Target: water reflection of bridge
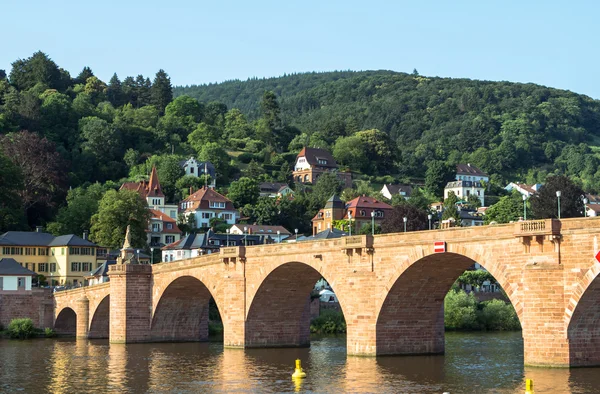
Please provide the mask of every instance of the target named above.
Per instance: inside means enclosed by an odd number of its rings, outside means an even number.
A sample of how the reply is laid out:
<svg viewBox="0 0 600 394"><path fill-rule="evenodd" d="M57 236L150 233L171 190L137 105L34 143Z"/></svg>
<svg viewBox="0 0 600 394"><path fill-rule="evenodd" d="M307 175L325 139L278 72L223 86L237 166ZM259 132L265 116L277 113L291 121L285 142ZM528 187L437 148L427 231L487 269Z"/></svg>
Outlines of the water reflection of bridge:
<svg viewBox="0 0 600 394"><path fill-rule="evenodd" d="M111 342L188 341L206 340L208 332L208 301L212 296L219 308L224 325L225 347L270 347L305 346L309 344L309 294L318 278L325 278L337 295L348 325L347 350L349 355L436 354L444 352L443 298L457 277L476 261L486 268L503 288L516 311L523 329L525 363L533 365L572 366L600 364L600 297L599 264L594 258L598 248L599 218L529 221L516 224L344 238L311 242L223 248L220 254L155 265L119 265L111 267L109 283L55 294L56 329L65 332L76 332L78 337L110 337ZM446 253L434 253L433 241L446 241Z"/></svg>

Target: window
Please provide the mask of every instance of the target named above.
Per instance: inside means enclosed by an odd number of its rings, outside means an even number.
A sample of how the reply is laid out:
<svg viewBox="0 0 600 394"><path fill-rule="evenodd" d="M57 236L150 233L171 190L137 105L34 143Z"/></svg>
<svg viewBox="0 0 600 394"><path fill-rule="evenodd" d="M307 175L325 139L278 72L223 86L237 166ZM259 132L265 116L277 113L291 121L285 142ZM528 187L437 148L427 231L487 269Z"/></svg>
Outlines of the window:
<svg viewBox="0 0 600 394"><path fill-rule="evenodd" d="M178 218L177 217L177 211L175 210L170 210L169 216L174 219Z"/></svg>
<svg viewBox="0 0 600 394"><path fill-rule="evenodd" d="M18 277L18 288L21 289L25 288L25 278L23 277Z"/></svg>
<svg viewBox="0 0 600 394"><path fill-rule="evenodd" d="M232 214L230 213L225 213L221 215L221 218L225 220L231 220L232 218Z"/></svg>
<svg viewBox="0 0 600 394"><path fill-rule="evenodd" d="M46 263L39 263L38 266L38 272L47 272L48 266Z"/></svg>
<svg viewBox="0 0 600 394"><path fill-rule="evenodd" d="M165 238L165 242L168 244L175 242L175 236L169 235L171 236L166 236Z"/></svg>
<svg viewBox="0 0 600 394"><path fill-rule="evenodd" d="M32 271L36 271L35 267L36 265L36 263L31 263L31 269Z"/></svg>
<svg viewBox="0 0 600 394"><path fill-rule="evenodd" d="M375 217L382 217L384 216L384 212L382 211L375 211Z"/></svg>
<svg viewBox="0 0 600 394"><path fill-rule="evenodd" d="M50 272L56 272L56 263L50 263Z"/></svg>
<svg viewBox="0 0 600 394"><path fill-rule="evenodd" d="M306 175L304 177L304 182L309 182L309 177L310 176Z"/></svg>
<svg viewBox="0 0 600 394"><path fill-rule="evenodd" d="M65 252L66 248L61 248L61 254L64 255L65 255Z"/></svg>
<svg viewBox="0 0 600 394"><path fill-rule="evenodd" d="M48 248L38 248L38 255L43 256L47 256L48 254Z"/></svg>
<svg viewBox="0 0 600 394"><path fill-rule="evenodd" d="M155 232L160 232L160 224L158 223L152 223L152 231Z"/></svg>
<svg viewBox="0 0 600 394"><path fill-rule="evenodd" d="M70 247L69 250L69 254L74 255L80 255L81 253L80 248L78 247Z"/></svg>
<svg viewBox="0 0 600 394"><path fill-rule="evenodd" d="M0 277L0 290L3 290L3 277Z"/></svg>
<svg viewBox="0 0 600 394"><path fill-rule="evenodd" d="M195 172L195 168L194 167L190 167L190 174L194 174Z"/></svg>
<svg viewBox="0 0 600 394"><path fill-rule="evenodd" d="M327 160L323 159L318 159L318 164L322 165L326 165L327 164Z"/></svg>
<svg viewBox="0 0 600 394"><path fill-rule="evenodd" d="M97 253L97 257L105 257L107 254L107 249L103 248L98 248Z"/></svg>
<svg viewBox="0 0 600 394"><path fill-rule="evenodd" d="M25 248L25 255L31 256L31 255L35 256L36 254L36 248Z"/></svg>
<svg viewBox="0 0 600 394"><path fill-rule="evenodd" d="M220 202L210 201L209 207L214 208L224 209L226 204L224 203L226 202Z"/></svg>
<svg viewBox="0 0 600 394"><path fill-rule="evenodd" d="M327 218L331 217L331 212L330 211L326 211L325 215Z"/></svg>
<svg viewBox="0 0 600 394"><path fill-rule="evenodd" d="M202 219L210 219L212 217L212 213L206 212L202 212Z"/></svg>
<svg viewBox="0 0 600 394"><path fill-rule="evenodd" d="M213 245L218 246L220 245L220 241L219 240L215 240L211 239L209 241L209 245Z"/></svg>
<svg viewBox="0 0 600 394"><path fill-rule="evenodd" d="M365 210L361 210L360 212L360 216L366 216L366 211Z"/></svg>
<svg viewBox="0 0 600 394"><path fill-rule="evenodd" d="M171 223L166 223L166 228L169 229L173 229L173 224Z"/></svg>

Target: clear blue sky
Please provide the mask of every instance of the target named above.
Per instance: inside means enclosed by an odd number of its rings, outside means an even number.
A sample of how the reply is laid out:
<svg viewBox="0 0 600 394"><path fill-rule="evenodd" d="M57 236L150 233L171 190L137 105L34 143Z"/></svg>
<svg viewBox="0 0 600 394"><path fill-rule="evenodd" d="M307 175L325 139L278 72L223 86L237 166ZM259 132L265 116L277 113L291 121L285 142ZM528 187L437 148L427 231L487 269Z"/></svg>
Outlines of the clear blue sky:
<svg viewBox="0 0 600 394"><path fill-rule="evenodd" d="M599 61L600 25L597 20L600 10L599 1L511 1L445 1L352 1L302 0L205 1L199 0L158 1L123 0L119 1L43 0L15 1L5 0L0 8L1 24L0 68L9 71L11 62L41 49L75 77L84 66L90 66L95 74L107 82L114 71L121 77L140 74L152 77L162 67L176 85L207 83L239 78L280 76L285 73L310 71L386 69L409 72L415 68L423 75L537 83L570 90L600 99Z"/></svg>

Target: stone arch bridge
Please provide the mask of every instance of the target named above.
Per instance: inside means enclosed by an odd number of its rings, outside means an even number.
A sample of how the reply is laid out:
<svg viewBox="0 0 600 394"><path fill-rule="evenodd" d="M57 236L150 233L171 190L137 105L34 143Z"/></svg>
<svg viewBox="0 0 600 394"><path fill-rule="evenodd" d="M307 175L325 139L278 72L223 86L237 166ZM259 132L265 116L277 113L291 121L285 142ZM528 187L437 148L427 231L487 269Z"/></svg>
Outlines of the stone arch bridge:
<svg viewBox="0 0 600 394"><path fill-rule="evenodd" d="M229 348L309 346L309 295L316 281L322 277L328 281L338 298L347 323L347 354L366 356L414 354L440 354L444 352L443 300L454 281L475 262L486 268L502 286L515 309L522 325L525 364L545 366L600 366L600 263L594 258L599 249L600 218L575 219L526 221L512 224L378 235L374 237L365 235L320 241L222 248L220 253L187 260L149 265L118 265L109 267L110 283L55 293L55 327L58 332L76 334L78 338L110 338L111 343L166 341L202 341L208 337L208 306L211 296L215 300L224 323L224 345ZM445 252L434 252L435 241L443 241Z"/></svg>

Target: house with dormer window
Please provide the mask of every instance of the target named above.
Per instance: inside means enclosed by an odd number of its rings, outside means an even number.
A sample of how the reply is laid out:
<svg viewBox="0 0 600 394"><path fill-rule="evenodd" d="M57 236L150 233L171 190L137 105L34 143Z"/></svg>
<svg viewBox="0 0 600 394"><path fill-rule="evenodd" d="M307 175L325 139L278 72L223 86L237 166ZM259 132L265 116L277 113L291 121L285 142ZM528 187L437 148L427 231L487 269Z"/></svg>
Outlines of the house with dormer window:
<svg viewBox="0 0 600 394"><path fill-rule="evenodd" d="M475 196L479 198L482 206L485 206L485 185L489 180L489 175L485 173L478 168L469 163L467 164L457 164L456 180L448 183L445 187L444 192L444 199L448 198L449 193L452 192L457 196L459 200L467 200L471 196Z"/></svg>
<svg viewBox="0 0 600 394"><path fill-rule="evenodd" d="M320 176L324 173L333 173L342 181L345 188L351 188L352 184L351 173L346 171L340 171L339 167L331 153L324 149L304 147L298 155L296 161L293 172L293 178L295 183L308 184L315 184Z"/></svg>
<svg viewBox="0 0 600 394"><path fill-rule="evenodd" d="M176 220L157 210L151 209L151 217L149 223L148 229L146 230L147 234L147 242L151 247L162 246L178 241L181 237L181 231L177 225Z"/></svg>
<svg viewBox="0 0 600 394"><path fill-rule="evenodd" d="M210 226L210 219L215 218L221 218L228 224L234 225L239 217L239 213L235 208L231 201L211 188L203 187L182 201L179 206L179 210L187 219L191 214L195 217L196 228L206 228Z"/></svg>
<svg viewBox="0 0 600 394"><path fill-rule="evenodd" d="M214 189L216 185L216 170L214 166L211 162L206 161L206 162L199 161L194 158L195 157L191 157L187 160L180 161L180 165L183 169L186 175L197 177L205 174L210 176L210 180L207 186Z"/></svg>

